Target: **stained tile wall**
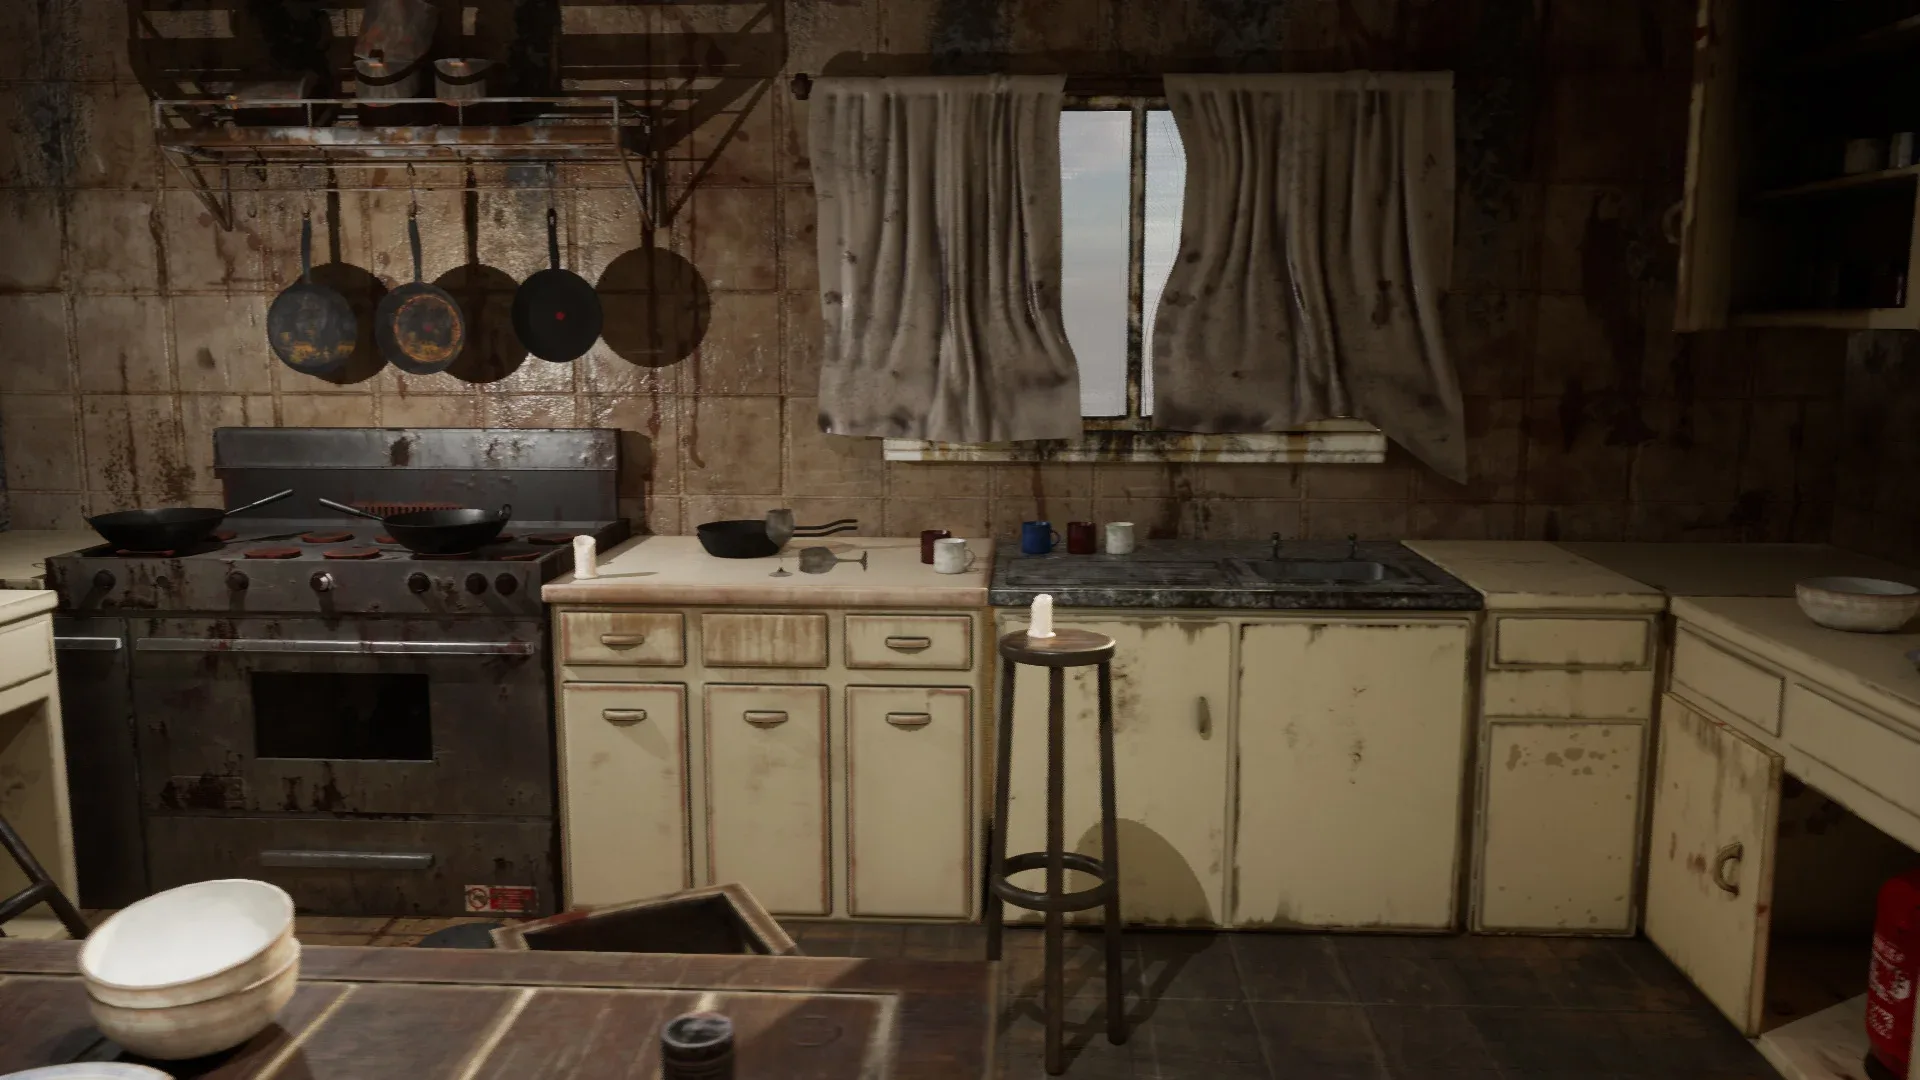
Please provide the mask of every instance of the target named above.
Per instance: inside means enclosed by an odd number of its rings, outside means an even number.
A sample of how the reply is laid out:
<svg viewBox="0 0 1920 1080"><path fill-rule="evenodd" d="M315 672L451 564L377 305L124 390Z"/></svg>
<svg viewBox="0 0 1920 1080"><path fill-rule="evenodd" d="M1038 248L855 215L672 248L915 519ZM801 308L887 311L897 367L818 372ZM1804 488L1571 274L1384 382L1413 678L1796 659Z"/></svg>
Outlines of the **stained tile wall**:
<svg viewBox="0 0 1920 1080"><path fill-rule="evenodd" d="M1836 506L1833 535L1836 544L1920 566L1920 335L1908 332L1868 332L1854 335L1849 351L1844 403L1845 424L1836 476Z"/></svg>
<svg viewBox="0 0 1920 1080"><path fill-rule="evenodd" d="M784 77L746 89L672 154L681 214L651 242L689 261L712 298L706 334L690 357L654 366L629 362L604 344L573 366L530 360L490 384L392 373L340 385L294 374L270 359L262 327L268 298L297 275L298 221L310 177L263 171L236 177L236 229L223 232L154 150L144 85L128 50L129 10L170 7L155 0L51 0L0 5L0 258L0 439L15 528L72 525L84 514L137 504L216 500L209 435L216 425L612 425L627 431L626 507L657 532L791 504L803 520L853 516L895 535L931 526L1007 535L1023 517L1133 519L1157 536L1311 535L1709 539L1826 539L1846 341L1823 333L1676 336L1670 332L1675 256L1660 220L1680 196L1690 64L1689 5L1659 0L787 0L784 71L912 72L1008 69L1096 74L1219 69L1443 68L1457 71L1461 190L1449 327L1468 396L1473 479L1455 486L1396 453L1386 466L907 465L883 463L876 443L825 438L814 429L818 326L804 106L785 94ZM418 176L428 279L473 258L519 279L543 264L544 173L479 168L470 203L458 175ZM350 189L314 204L324 227L320 254L403 280L407 175L389 170L338 181ZM647 240L617 173L573 168L559 179L565 257L590 277ZM698 35L742 5L636 4L633 19ZM614 305L659 304L645 280ZM710 152L712 167L689 195L684 181Z"/></svg>

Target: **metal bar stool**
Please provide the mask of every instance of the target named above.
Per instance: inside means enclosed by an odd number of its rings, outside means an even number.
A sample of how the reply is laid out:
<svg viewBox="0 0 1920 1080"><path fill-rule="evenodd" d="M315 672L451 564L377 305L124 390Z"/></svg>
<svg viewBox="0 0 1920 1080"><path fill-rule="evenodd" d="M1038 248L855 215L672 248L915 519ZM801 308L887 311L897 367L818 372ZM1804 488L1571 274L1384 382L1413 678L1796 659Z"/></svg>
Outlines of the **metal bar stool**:
<svg viewBox="0 0 1920 1080"><path fill-rule="evenodd" d="M85 939L90 931L88 924L57 884L32 854L23 840L4 817L0 815L0 847L5 849L29 880L28 887L0 902L0 925L42 902L49 906L65 927L73 939Z"/></svg>
<svg viewBox="0 0 1920 1080"><path fill-rule="evenodd" d="M1045 952L1046 1072L1056 1076L1063 1071L1062 1051L1064 914L1104 905L1105 975L1107 994L1107 1036L1111 1044L1124 1044L1128 1034L1123 1008L1120 902L1118 882L1111 679L1111 662L1116 642L1103 634L1062 628L1049 638L1031 638L1024 630L1007 634L998 641L1002 664L996 750L994 841L988 874L987 959L1001 959L1005 903L1045 914ZM1007 856L1007 833L1015 670L1019 664L1048 668L1049 685L1047 780L1047 850ZM1099 738L1102 859L1064 850L1064 668L1098 665ZM1012 885L1010 874L1045 868L1047 889L1040 893ZM1100 879L1096 886L1066 893L1063 879L1068 868Z"/></svg>

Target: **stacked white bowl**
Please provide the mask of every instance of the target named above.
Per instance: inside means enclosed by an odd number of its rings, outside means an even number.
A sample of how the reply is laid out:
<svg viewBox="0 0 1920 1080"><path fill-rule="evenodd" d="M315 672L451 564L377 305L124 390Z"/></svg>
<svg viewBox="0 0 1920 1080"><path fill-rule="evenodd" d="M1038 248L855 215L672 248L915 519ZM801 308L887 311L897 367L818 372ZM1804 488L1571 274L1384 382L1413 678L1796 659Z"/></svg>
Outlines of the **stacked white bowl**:
<svg viewBox="0 0 1920 1080"><path fill-rule="evenodd" d="M200 882L155 894L113 915L87 938L79 958L93 1018L102 1032L129 1051L152 1059L179 1060L207 1055L239 1045L265 1028L292 996L298 980L300 945L293 935L294 909L290 896L272 884L243 878Z"/></svg>

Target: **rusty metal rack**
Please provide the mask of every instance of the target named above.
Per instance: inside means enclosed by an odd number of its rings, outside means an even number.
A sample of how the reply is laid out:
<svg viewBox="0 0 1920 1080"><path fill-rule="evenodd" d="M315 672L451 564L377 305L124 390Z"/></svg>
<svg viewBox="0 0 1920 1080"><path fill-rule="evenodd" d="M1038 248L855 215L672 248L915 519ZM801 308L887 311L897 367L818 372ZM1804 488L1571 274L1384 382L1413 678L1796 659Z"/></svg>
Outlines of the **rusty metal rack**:
<svg viewBox="0 0 1920 1080"><path fill-rule="evenodd" d="M164 155L224 228L232 229L232 169L277 166L461 166L480 163L547 164L609 164L621 166L641 212L651 224L666 217L659 156L654 147L654 112L618 96L478 98L451 101L433 98L367 100L348 98L241 100L230 98L164 99L152 103L156 139ZM399 116L447 118L452 122L394 124L373 122ZM521 122L506 124L463 123L470 117L521 117ZM241 123L239 117L250 114L270 122Z"/></svg>

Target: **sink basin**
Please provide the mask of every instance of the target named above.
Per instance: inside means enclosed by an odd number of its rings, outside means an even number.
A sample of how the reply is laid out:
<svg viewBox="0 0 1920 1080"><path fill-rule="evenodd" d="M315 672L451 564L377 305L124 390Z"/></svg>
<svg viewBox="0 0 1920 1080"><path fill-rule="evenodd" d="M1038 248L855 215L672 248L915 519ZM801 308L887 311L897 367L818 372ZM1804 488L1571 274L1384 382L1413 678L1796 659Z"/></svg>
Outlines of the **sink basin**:
<svg viewBox="0 0 1920 1080"><path fill-rule="evenodd" d="M1235 559L1227 561L1234 570L1264 582L1282 584L1365 584L1409 580L1409 575L1397 568L1377 561L1358 559L1304 559L1250 560Z"/></svg>

